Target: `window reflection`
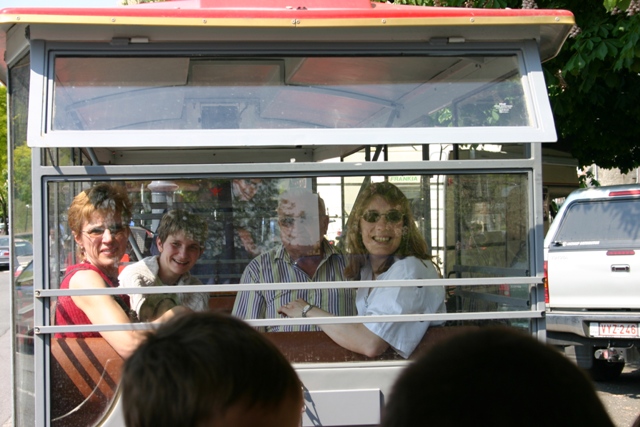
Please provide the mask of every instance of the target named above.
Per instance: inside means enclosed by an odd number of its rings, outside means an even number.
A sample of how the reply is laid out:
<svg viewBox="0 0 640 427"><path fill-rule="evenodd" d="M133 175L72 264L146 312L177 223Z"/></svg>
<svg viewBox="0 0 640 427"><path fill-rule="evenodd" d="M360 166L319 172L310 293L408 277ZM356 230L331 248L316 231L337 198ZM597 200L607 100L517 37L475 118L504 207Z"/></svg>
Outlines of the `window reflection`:
<svg viewBox="0 0 640 427"><path fill-rule="evenodd" d="M522 173L497 174L353 176L275 178L270 176L230 177L203 177L170 181L127 180L123 182L134 204L134 214L130 226L134 237L122 265L156 254L155 234L158 221L167 210L184 209L204 219L209 226L203 254L190 272L204 284L238 284L252 259L281 246L281 227L300 228L304 222L323 216L328 222L324 236L332 251L344 253L348 222L361 190L373 182L389 181L407 197L416 228L424 238L439 274L448 279L512 277L529 276L527 175ZM530 310L529 285L491 285L459 286L447 284L445 291L446 313L518 311ZM94 183L86 182L49 182L49 223L58 244L50 246L50 285L55 288L66 266L74 263L74 241L69 236L66 214L70 196ZM304 361L324 353L328 361L367 360L337 345L317 326L314 332L288 332L289 339L315 342L316 346L306 357L299 354L299 346L284 338L271 337L295 360ZM291 190L316 193L325 201L324 212L304 212L304 216L278 214L278 199ZM209 309L231 312L237 299L237 291L210 292ZM393 209L381 211L382 213L370 224L394 222L397 218ZM477 321L449 321L446 326L467 326L484 323ZM529 321L511 319L497 322L526 327ZM358 282L340 282L352 289L343 291L355 296ZM397 353L389 351L375 358L387 360L396 358ZM357 315L354 300L348 300L353 309L342 314ZM267 319L283 319L280 313L272 313ZM437 334L438 326L430 326L431 334ZM263 278L258 282L267 285L271 280ZM284 295L275 285L275 295ZM423 344L418 343L415 348L419 350ZM312 334L295 338L298 334Z"/></svg>
<svg viewBox="0 0 640 427"><path fill-rule="evenodd" d="M529 126L530 121L516 54L500 56L432 54L421 56L340 57L336 56L246 58L238 57L207 58L171 57L56 57L55 64L54 106L52 125L54 130L166 129L322 129L499 126ZM97 114L106 109L110 111L109 115Z"/></svg>
<svg viewBox="0 0 640 427"><path fill-rule="evenodd" d="M160 191L156 181L125 181L135 205L132 228L136 243L144 257L155 252L152 236L163 213L170 209L185 209L205 218L209 227L209 235L203 255L193 271L203 282L211 284L238 283L246 264L256 256L276 246L280 241L280 226L276 210L279 195L292 188L305 188L318 193L326 202L326 212L329 222L325 236L331 245L341 246L347 220L361 189L365 183L386 180L397 186L409 199L415 221L445 277L496 277L528 275L529 264L527 219L529 214L527 194L527 178L525 174L484 174L480 175L444 175L317 177L276 179L272 177L228 178L206 178L172 181L172 185ZM52 270L63 271L73 252L66 216L70 196L90 183L49 183L49 228L58 235L57 257L51 258ZM129 254L132 260L139 258L132 249Z"/></svg>

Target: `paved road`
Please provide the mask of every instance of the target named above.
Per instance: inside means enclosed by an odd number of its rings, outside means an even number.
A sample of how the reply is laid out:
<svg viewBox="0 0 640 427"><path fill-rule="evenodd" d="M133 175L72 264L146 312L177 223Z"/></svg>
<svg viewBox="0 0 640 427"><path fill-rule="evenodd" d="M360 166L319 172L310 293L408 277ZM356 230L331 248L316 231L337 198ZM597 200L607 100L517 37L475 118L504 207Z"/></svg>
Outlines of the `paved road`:
<svg viewBox="0 0 640 427"><path fill-rule="evenodd" d="M626 366L620 378L615 381L608 382L596 383L596 387L599 395L606 407L612 419L617 427L630 427L635 419L640 415L640 364L635 364L630 366Z"/></svg>
<svg viewBox="0 0 640 427"><path fill-rule="evenodd" d="M616 427L630 427L634 420L640 413L640 364L626 367L623 373L617 381L611 382L597 383L596 387L600 396L612 417ZM11 337L9 323L9 291L10 275L8 271L0 271L0 410L0 427L11 427L11 396L10 341Z"/></svg>

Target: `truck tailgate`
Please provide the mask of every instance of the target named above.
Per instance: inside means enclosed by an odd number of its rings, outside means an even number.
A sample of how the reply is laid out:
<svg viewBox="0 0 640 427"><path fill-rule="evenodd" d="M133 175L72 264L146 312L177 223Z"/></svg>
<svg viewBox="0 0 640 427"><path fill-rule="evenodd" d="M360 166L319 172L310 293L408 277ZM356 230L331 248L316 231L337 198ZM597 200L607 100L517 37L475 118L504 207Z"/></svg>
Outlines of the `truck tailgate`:
<svg viewBox="0 0 640 427"><path fill-rule="evenodd" d="M606 309L640 309L640 247L636 250L612 250L594 249L573 251L569 247L549 248L548 260L549 308Z"/></svg>

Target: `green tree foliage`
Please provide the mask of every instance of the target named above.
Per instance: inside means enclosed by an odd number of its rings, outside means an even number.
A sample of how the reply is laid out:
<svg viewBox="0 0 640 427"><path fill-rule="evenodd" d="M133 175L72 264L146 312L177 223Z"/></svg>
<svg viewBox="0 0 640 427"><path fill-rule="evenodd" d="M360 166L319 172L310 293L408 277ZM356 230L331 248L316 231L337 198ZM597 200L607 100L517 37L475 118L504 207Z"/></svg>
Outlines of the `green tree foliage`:
<svg viewBox="0 0 640 427"><path fill-rule="evenodd" d="M579 187L581 188L594 187L600 187L601 185L600 181L598 181L592 171L591 172L590 170L585 172L585 173L578 176Z"/></svg>
<svg viewBox="0 0 640 427"><path fill-rule="evenodd" d="M571 10L575 14L577 27L557 58L544 65L559 136L560 148L570 152L577 158L581 166L586 166L594 163L605 168L618 168L624 173L640 165L640 146L634 127L640 114L640 48L637 43L640 36L640 17L623 13L609 14L603 6L577 0L550 2L549 6L557 6Z"/></svg>
<svg viewBox="0 0 640 427"><path fill-rule="evenodd" d="M394 3L433 6L496 8L538 8L570 10L575 16L576 24L559 55L543 65L548 86L559 139L554 147L571 153L579 162L580 166L596 164L604 168L620 168L623 173L640 165L640 145L636 130L637 121L640 116L640 47L638 43L640 36L640 0L606 0L602 3L579 0L397 0Z"/></svg>
<svg viewBox="0 0 640 427"><path fill-rule="evenodd" d="M635 14L640 13L640 2L637 0L604 0L604 5L608 12L615 14L623 12L630 16Z"/></svg>

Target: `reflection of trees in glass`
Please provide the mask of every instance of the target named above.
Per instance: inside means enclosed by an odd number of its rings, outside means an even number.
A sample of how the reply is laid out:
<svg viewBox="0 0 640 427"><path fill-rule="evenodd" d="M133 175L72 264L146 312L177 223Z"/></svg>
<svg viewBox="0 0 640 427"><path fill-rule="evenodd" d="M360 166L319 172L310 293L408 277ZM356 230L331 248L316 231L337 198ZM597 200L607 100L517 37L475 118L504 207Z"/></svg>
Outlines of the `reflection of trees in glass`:
<svg viewBox="0 0 640 427"><path fill-rule="evenodd" d="M452 181L453 185L449 187L447 226L447 242L455 242L455 253L450 253L448 265L454 263L460 265L479 267L504 268L515 267L526 268L526 248L522 251L524 245L526 245L527 227L526 179L524 175L491 174L490 175L455 176ZM488 269L488 276L497 276ZM525 266L520 267L524 255Z"/></svg>
<svg viewBox="0 0 640 427"><path fill-rule="evenodd" d="M255 195L252 200L245 202L239 202L233 207L236 211L234 214L234 225L241 228L251 230L255 237L264 247L261 252L267 247L272 246L272 241L274 237L274 230L270 228L270 220L277 218L275 213L279 191L278 185L280 180L274 179L263 179Z"/></svg>
<svg viewBox="0 0 640 427"><path fill-rule="evenodd" d="M231 194L231 179L203 179L192 182L199 187L197 191L186 192L182 193L182 200L186 206L193 206L204 212L213 213L226 208L233 209L233 220L236 227L250 228L256 230L260 228L263 218L273 218L275 214L275 206L277 202L279 179L262 179L254 196L250 201L237 201Z"/></svg>
<svg viewBox="0 0 640 427"><path fill-rule="evenodd" d="M198 272L204 282L223 283L237 283L246 265L254 256L267 250L276 244L277 234L275 212L279 190L279 179L262 179L253 198L247 201L238 200L232 193L232 179L203 179L193 182L199 188L183 200L191 209L207 218L209 234L201 261L202 266Z"/></svg>
<svg viewBox="0 0 640 427"><path fill-rule="evenodd" d="M27 125L28 99L29 75L30 71L28 57L24 57L10 72L10 101L11 141L14 157L12 183L15 199L21 202L14 205L14 218L20 217L25 213L24 208L31 203L31 149L26 145Z"/></svg>
<svg viewBox="0 0 640 427"><path fill-rule="evenodd" d="M43 230L48 239L48 259L50 271L50 286L56 288L59 286L61 275L65 270L67 266L75 262L75 247L71 231L69 230L67 212L70 205L74 197L77 193L74 188L74 184L67 182L51 182L47 185L48 207L48 229ZM78 192L80 187L83 185L79 183Z"/></svg>
<svg viewBox="0 0 640 427"><path fill-rule="evenodd" d="M515 75L507 80L491 84L483 90L451 105L443 107L429 114L427 119L428 123L420 125L436 127L505 126L520 126L527 125L529 120L519 75Z"/></svg>
<svg viewBox="0 0 640 427"><path fill-rule="evenodd" d="M489 277L522 276L529 269L527 237L528 229L527 181L525 174L489 174L487 175L462 175L449 177L447 189L446 228L447 250L445 268L448 277ZM492 299L492 295L509 296L526 300L528 296L528 287L523 287L486 285L466 288L456 288L455 297L451 298L448 310L466 312L475 311L493 311L503 309L521 309L527 306L512 306L501 300Z"/></svg>
<svg viewBox="0 0 640 427"><path fill-rule="evenodd" d="M51 148L46 151L51 155L46 155L43 160L47 165L68 166L74 165L78 165L82 164L83 158L78 149L68 148ZM84 157L84 161L88 158Z"/></svg>
<svg viewBox="0 0 640 427"><path fill-rule="evenodd" d="M430 126L439 127L449 127L453 125L453 115L452 111L450 107L444 107L430 114L429 117L431 120Z"/></svg>
<svg viewBox="0 0 640 427"><path fill-rule="evenodd" d="M456 122L457 127L480 126L521 126L529 124L519 75L516 75L507 80L493 84L484 90L463 100L456 104Z"/></svg>
<svg viewBox="0 0 640 427"><path fill-rule="evenodd" d="M53 182L49 184L47 189L49 202L48 201L49 211L50 225L55 225L53 221L57 218L60 228L65 230L68 228L67 217L67 211L73 199L81 190L83 188L87 187L92 184L86 183L76 183L76 184L65 182ZM66 234L70 234L70 231L66 230ZM57 212L53 211L57 208Z"/></svg>
<svg viewBox="0 0 640 427"><path fill-rule="evenodd" d="M31 150L28 146L24 145L15 148L14 153L14 177L13 175L14 185L15 197L27 205L31 203L32 190L31 181Z"/></svg>
<svg viewBox="0 0 640 427"><path fill-rule="evenodd" d="M26 145L27 135L28 97L29 79L30 71L28 55L15 66L10 69L10 84L11 92L10 96L11 126L11 140L14 146Z"/></svg>

